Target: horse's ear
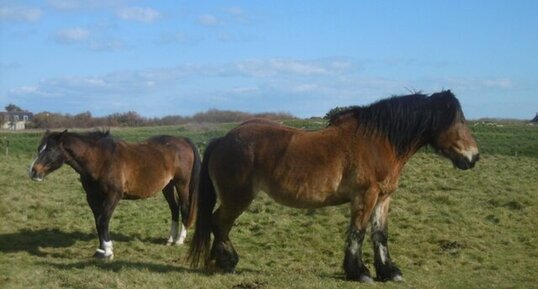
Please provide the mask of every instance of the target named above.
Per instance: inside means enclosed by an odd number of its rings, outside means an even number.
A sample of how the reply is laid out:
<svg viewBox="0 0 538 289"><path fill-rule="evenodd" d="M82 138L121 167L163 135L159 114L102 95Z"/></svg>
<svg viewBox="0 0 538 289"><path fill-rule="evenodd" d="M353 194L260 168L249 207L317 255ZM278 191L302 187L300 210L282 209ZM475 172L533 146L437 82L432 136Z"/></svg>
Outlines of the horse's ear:
<svg viewBox="0 0 538 289"><path fill-rule="evenodd" d="M68 131L66 128L65 130L60 133L60 139L62 142L65 136Z"/></svg>

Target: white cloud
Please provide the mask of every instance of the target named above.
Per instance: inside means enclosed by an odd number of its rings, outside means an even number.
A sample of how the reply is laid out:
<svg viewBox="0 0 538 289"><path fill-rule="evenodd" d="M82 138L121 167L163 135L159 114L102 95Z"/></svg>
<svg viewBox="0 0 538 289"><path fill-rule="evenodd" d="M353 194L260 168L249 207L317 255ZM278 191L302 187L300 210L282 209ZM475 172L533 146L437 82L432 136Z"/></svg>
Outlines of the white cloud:
<svg viewBox="0 0 538 289"><path fill-rule="evenodd" d="M125 4L126 0L47 0L47 4L54 9L67 11L70 10L93 9L110 9L120 7Z"/></svg>
<svg viewBox="0 0 538 289"><path fill-rule="evenodd" d="M301 117L308 117L314 115L322 116L330 109L336 106L364 105L387 96L410 93L406 88L421 90L428 94L443 89L452 89L458 96L464 106L481 94L509 93L514 86L513 80L502 78L445 78L413 79L369 76L358 67L357 61L343 58L309 60L289 59L263 59L220 64L186 64L177 66L142 70L121 71L107 74L88 77L66 77L50 79L8 90L7 97L21 99L20 104L36 112L46 110L72 113L89 110L97 116L121 111L134 110L145 116L155 116L169 114L190 114L210 108L231 109L250 111L286 111ZM468 116L473 117L481 114L475 113ZM482 96L480 103L485 102ZM182 105L169 105L175 103Z"/></svg>
<svg viewBox="0 0 538 289"><path fill-rule="evenodd" d="M189 114L212 107L227 109L238 109L254 111L284 111L308 114L307 107L314 105L306 99L330 102L331 97L336 95L340 98L356 94L356 83L351 83L352 89L339 79L343 71L334 68L333 60L262 60L255 62L257 66L249 70L241 69L243 63L251 64L253 61L235 63L208 65L183 65L165 68L117 72L89 77L67 77L43 80L31 86L31 90L24 87L15 88L8 92L8 96L21 99L21 104L35 111L58 109L43 107L45 105L59 104L65 112L73 112L88 110L95 114L107 114L119 111L134 110L144 115L153 114L153 111L170 114L176 113ZM298 108L292 109L287 100L293 97L305 112L297 112ZM182 103L180 112L166 104L171 103ZM40 103L41 107L35 108L36 103ZM39 102L31 101L38 98Z"/></svg>
<svg viewBox="0 0 538 289"><path fill-rule="evenodd" d="M456 90L467 91L476 91L493 90L491 89L500 90L504 90L513 89L516 85L513 80L506 78L494 78L490 77L486 78L472 77L444 77L440 78L432 78L425 81L436 87L448 88Z"/></svg>
<svg viewBox="0 0 538 289"><path fill-rule="evenodd" d="M13 21L34 22L39 21L43 14L43 11L37 8L25 7L0 7L0 20L5 21Z"/></svg>
<svg viewBox="0 0 538 289"><path fill-rule="evenodd" d="M244 12L242 8L238 7L228 7L223 9L225 12L235 16L239 16L244 15Z"/></svg>
<svg viewBox="0 0 538 289"><path fill-rule="evenodd" d="M253 60L240 62L236 64L237 69L246 75L262 77L272 76L284 74L288 75L307 76L316 76L334 74L339 74L353 69L355 66L350 60L334 60L330 59L312 60L279 59L270 59L268 60Z"/></svg>
<svg viewBox="0 0 538 289"><path fill-rule="evenodd" d="M63 10L68 10L77 9L81 8L84 4L83 5L83 1L71 0L47 0L48 4L52 7L56 9Z"/></svg>
<svg viewBox="0 0 538 289"><path fill-rule="evenodd" d="M90 40L87 47L91 50L96 51L114 51L121 50L125 48L123 42L117 39L109 39L105 40Z"/></svg>
<svg viewBox="0 0 538 289"><path fill-rule="evenodd" d="M121 39L116 38L109 33L108 28L102 26L96 27L75 27L60 29L50 36L56 43L63 45L73 45L74 47L86 49L92 51L115 51L124 49L125 46Z"/></svg>
<svg viewBox="0 0 538 289"><path fill-rule="evenodd" d="M258 94L260 91L261 90L257 87L253 87L250 86L246 87L234 87L229 91L233 94L240 94L238 95L245 94Z"/></svg>
<svg viewBox="0 0 538 289"><path fill-rule="evenodd" d="M70 44L83 42L89 39L90 35L90 31L84 28L79 27L75 27L73 28L69 28L60 30L55 33L54 39L59 43L66 44Z"/></svg>
<svg viewBox="0 0 538 289"><path fill-rule="evenodd" d="M135 7L128 7L126 8L122 8L118 10L117 14L120 19L132 21L145 22L147 23L152 22L158 19L160 15L159 11L155 10L151 8Z"/></svg>
<svg viewBox="0 0 538 289"><path fill-rule="evenodd" d="M509 79L503 78L498 78L494 79L487 79L482 81L482 84L487 87L503 89L508 89L513 87L514 85L513 81Z"/></svg>
<svg viewBox="0 0 538 289"><path fill-rule="evenodd" d="M201 14L203 15L199 15L197 21L200 25L207 26L215 26L219 24L219 21L217 17L211 14Z"/></svg>
<svg viewBox="0 0 538 289"><path fill-rule="evenodd" d="M238 22L243 23L251 23L251 15L250 15L244 11L241 7L228 7L221 10L226 14L232 19Z"/></svg>
<svg viewBox="0 0 538 289"><path fill-rule="evenodd" d="M172 44L191 45L195 45L199 43L202 39L201 37L183 32L177 32L175 33L162 33L157 41L156 40L157 44Z"/></svg>

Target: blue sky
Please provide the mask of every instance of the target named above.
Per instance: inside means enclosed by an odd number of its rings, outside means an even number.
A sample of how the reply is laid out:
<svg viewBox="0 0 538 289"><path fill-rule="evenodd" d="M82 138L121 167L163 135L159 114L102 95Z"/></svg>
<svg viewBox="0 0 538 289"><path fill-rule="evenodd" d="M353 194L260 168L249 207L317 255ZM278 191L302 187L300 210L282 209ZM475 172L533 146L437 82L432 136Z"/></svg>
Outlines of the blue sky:
<svg viewBox="0 0 538 289"><path fill-rule="evenodd" d="M97 116L118 112L134 111L149 117L174 114L189 115L212 108L260 112L288 112L301 117L322 116L334 106L363 105L381 98L420 90L427 93L449 88L457 95L468 118L494 117L530 119L538 112L538 1L373 1L182 1L78 0L12 1L0 0L0 106L12 103L34 112L48 111L73 114L88 111Z"/></svg>

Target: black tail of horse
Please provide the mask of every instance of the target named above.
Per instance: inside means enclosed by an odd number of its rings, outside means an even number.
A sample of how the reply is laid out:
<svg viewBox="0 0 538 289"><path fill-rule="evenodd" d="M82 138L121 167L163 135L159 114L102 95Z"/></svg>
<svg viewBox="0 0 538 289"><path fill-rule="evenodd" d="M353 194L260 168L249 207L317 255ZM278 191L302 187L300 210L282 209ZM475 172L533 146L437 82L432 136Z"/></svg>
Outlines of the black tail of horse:
<svg viewBox="0 0 538 289"><path fill-rule="evenodd" d="M187 228L191 227L195 220L197 215L197 204L199 185L199 179L201 167L201 158L197 147L190 139L186 138L184 139L188 142L192 149L194 158L193 162L193 166L191 172L191 176L189 184L189 211L187 220L184 223L185 227Z"/></svg>
<svg viewBox="0 0 538 289"><path fill-rule="evenodd" d="M192 267L199 267L201 262L206 260L209 254L212 229L212 216L216 201L216 192L209 174L208 167L210 156L214 148L220 139L215 139L209 143L204 153L200 174L200 184L197 196L197 215L195 229L188 256L189 261Z"/></svg>

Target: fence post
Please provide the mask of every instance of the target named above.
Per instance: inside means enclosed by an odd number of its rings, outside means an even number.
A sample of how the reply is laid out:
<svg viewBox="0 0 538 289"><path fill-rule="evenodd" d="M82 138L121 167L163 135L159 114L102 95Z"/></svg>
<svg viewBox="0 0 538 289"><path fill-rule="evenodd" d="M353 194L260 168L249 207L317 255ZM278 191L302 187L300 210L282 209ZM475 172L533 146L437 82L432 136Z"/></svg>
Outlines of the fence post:
<svg viewBox="0 0 538 289"><path fill-rule="evenodd" d="M8 156L9 152L9 139L8 141L7 137L3 137L5 138L0 139L0 146L5 146L5 156Z"/></svg>

